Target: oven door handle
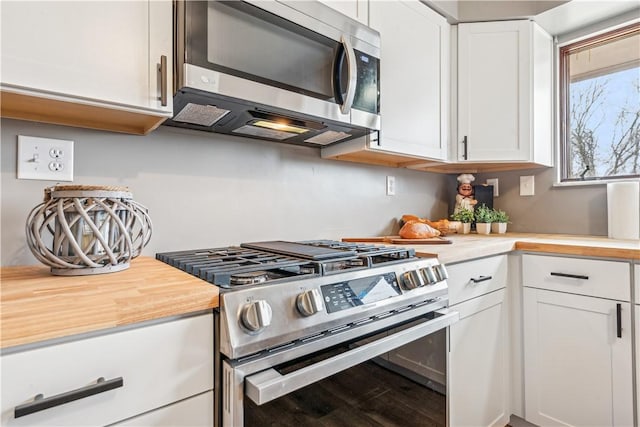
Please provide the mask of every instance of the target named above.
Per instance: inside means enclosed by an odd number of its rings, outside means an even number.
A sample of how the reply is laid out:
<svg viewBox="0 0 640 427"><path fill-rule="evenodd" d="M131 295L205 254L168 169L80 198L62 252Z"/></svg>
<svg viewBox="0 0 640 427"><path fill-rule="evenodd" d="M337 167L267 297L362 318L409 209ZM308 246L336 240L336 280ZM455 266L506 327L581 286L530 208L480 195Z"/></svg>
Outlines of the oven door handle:
<svg viewBox="0 0 640 427"><path fill-rule="evenodd" d="M400 331L375 341L357 347L353 349L290 373L283 375L272 368L258 373L245 378L245 392L248 397L257 404L261 405L297 390L305 386L316 382L418 339L445 328L459 320L459 313L445 309L435 311L442 316L426 322Z"/></svg>

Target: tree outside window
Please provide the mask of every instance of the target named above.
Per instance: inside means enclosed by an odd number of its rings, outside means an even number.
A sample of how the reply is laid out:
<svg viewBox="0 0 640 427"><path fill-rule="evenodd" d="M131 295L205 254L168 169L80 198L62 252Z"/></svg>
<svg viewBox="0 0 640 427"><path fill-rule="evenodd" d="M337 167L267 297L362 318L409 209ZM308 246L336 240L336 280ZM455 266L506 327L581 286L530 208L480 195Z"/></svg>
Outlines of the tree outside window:
<svg viewBox="0 0 640 427"><path fill-rule="evenodd" d="M560 53L561 80L562 152L562 181L570 181L592 179L608 179L640 176L640 23L562 47Z"/></svg>

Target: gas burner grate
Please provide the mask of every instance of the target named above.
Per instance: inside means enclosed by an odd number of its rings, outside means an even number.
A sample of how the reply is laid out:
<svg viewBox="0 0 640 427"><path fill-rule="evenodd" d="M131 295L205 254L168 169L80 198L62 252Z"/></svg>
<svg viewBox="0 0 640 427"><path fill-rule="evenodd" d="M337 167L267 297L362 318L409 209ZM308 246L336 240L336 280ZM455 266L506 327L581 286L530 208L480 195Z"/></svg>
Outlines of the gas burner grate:
<svg viewBox="0 0 640 427"><path fill-rule="evenodd" d="M330 258L311 259L307 257L255 248L234 246L160 253L156 254L157 259L218 286L225 288L252 286L260 286L305 277L334 274L348 270L364 269L388 263L402 262L414 258L416 253L412 250L389 246L327 240L313 240L295 243L299 246L306 245L345 251ZM247 276L255 275L258 271L263 273L260 280L246 280Z"/></svg>

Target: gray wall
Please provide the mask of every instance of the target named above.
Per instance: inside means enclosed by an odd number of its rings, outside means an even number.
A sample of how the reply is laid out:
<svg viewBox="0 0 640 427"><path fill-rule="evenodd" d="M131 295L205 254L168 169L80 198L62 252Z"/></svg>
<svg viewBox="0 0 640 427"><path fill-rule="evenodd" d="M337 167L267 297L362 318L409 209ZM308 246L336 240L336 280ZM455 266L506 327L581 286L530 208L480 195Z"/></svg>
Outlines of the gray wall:
<svg viewBox="0 0 640 427"><path fill-rule="evenodd" d="M555 169L548 168L506 172L475 174L476 178L475 183L483 183L489 178L499 178L499 197L494 198L494 208L507 211L511 218L511 223L508 227L508 231L547 233L557 233L606 236L608 232L607 227L607 210L606 185L600 184L587 186L559 187L554 187ZM535 196L519 196L520 176L531 176L535 176Z"/></svg>
<svg viewBox="0 0 640 427"><path fill-rule="evenodd" d="M1 119L1 265L37 264L36 260L25 244L24 224L29 211L42 201L43 189L56 183L52 181L16 180L17 134L75 140L74 184L128 186L137 201L148 207L154 226L153 236L143 255L153 256L156 252L220 246L269 239L287 239L296 240L322 238L335 239L350 236L374 236L397 233L397 220L406 213L435 218L446 217L449 176L321 159L317 149L209 134L163 126L148 136L135 136L12 120ZM386 196L386 175L396 176L397 196Z"/></svg>

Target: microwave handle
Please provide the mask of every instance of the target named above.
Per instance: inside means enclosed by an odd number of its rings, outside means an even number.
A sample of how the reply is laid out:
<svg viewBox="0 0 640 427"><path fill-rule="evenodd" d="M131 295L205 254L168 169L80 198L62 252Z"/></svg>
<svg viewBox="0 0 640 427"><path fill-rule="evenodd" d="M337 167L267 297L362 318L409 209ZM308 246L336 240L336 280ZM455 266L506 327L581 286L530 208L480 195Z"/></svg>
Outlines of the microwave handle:
<svg viewBox="0 0 640 427"><path fill-rule="evenodd" d="M354 49L348 39L343 35L341 38L341 42L343 49L338 51L338 55L345 55L347 64L347 84L346 95L343 100L340 88L343 87L341 79L341 67L336 67L334 72L336 100L341 104L341 112L347 115L350 111L355 97L355 93L357 82L357 63ZM337 58L336 63L341 65L343 61Z"/></svg>

